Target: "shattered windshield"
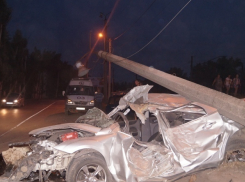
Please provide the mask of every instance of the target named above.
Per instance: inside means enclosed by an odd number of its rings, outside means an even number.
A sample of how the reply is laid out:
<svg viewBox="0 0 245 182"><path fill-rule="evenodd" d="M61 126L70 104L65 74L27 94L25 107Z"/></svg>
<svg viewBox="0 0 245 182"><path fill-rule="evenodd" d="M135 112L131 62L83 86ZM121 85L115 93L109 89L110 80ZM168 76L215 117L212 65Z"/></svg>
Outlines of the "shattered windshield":
<svg viewBox="0 0 245 182"><path fill-rule="evenodd" d="M99 109L95 107L91 109L90 108L86 114L79 117L75 122L76 123L84 123L92 125L97 127L104 128L105 128L109 126L114 123L114 120L108 117L104 112Z"/></svg>

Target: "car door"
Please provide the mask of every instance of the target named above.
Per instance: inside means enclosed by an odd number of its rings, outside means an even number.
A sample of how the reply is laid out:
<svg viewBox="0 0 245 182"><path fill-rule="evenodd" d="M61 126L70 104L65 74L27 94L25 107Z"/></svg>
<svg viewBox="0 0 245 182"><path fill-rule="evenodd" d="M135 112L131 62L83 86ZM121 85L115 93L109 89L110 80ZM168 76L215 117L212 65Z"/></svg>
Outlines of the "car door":
<svg viewBox="0 0 245 182"><path fill-rule="evenodd" d="M166 126L163 134L165 142L172 151L174 155L175 160L179 162L182 168L187 172L202 164L217 165L217 161L220 161L224 154L222 141L225 129L223 121L216 109L203 105L205 109L199 105L198 106L194 105L189 105L173 111L171 112L179 112L178 114L182 117L177 125L171 125L166 116L166 112L162 113L164 118L165 122L169 122Z"/></svg>

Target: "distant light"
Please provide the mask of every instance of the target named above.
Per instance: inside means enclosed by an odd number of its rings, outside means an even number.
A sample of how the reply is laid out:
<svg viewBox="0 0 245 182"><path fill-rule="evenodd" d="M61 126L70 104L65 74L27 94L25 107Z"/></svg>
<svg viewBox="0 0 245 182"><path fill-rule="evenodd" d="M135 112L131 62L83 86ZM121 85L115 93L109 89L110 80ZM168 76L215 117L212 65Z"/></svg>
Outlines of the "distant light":
<svg viewBox="0 0 245 182"><path fill-rule="evenodd" d="M102 38L104 36L102 35L104 34L100 33L98 34L99 38Z"/></svg>
<svg viewBox="0 0 245 182"><path fill-rule="evenodd" d="M80 67L85 66L79 61L77 63L76 61L76 66L79 70Z"/></svg>

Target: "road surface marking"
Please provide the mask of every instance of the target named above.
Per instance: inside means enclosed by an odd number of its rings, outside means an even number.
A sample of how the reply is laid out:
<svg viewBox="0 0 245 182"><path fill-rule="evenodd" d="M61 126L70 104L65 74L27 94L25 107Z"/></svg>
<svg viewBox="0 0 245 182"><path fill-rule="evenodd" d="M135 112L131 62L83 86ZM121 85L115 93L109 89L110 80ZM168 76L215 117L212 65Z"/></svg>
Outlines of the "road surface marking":
<svg viewBox="0 0 245 182"><path fill-rule="evenodd" d="M10 129L1 135L0 136L1 137L13 130L21 125L33 117L37 115L48 108L56 102L54 102L48 106L40 111L31 116L20 123L18 124L14 127Z"/></svg>

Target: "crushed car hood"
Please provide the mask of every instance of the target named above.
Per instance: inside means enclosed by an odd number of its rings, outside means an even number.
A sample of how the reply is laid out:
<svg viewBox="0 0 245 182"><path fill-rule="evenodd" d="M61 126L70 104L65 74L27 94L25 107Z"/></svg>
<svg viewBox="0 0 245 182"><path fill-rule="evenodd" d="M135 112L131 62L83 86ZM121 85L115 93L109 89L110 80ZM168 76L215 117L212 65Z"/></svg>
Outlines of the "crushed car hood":
<svg viewBox="0 0 245 182"><path fill-rule="evenodd" d="M28 133L31 135L37 135L45 131L61 129L72 129L81 130L93 133L96 133L100 131L102 129L91 125L78 123L64 123L66 124L55 125L41 128L33 130L30 132Z"/></svg>

